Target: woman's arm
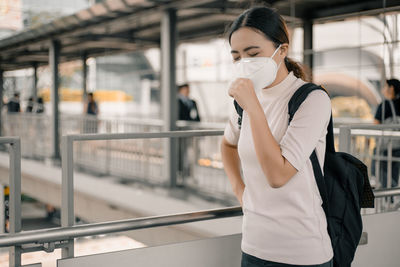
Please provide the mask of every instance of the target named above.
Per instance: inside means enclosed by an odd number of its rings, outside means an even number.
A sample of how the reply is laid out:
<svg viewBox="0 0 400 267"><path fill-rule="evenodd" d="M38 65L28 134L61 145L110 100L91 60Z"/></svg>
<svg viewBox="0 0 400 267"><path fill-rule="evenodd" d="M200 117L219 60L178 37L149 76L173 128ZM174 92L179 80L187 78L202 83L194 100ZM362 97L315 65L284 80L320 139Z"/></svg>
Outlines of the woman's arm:
<svg viewBox="0 0 400 267"><path fill-rule="evenodd" d="M240 162L238 154L237 147L228 143L224 136L221 146L222 159L225 171L231 184L233 191L241 206L242 206L242 198L245 186L240 173Z"/></svg>
<svg viewBox="0 0 400 267"><path fill-rule="evenodd" d="M262 108L257 100L258 104L248 108L247 112L249 117L256 154L262 169L271 187L278 188L286 184L297 172L297 171L286 158L282 156L282 152L280 147L273 136Z"/></svg>
<svg viewBox="0 0 400 267"><path fill-rule="evenodd" d="M229 93L248 114L250 122L255 149L258 160L270 186L276 188L283 186L298 172L282 155L282 152L279 145L276 141L272 134L263 110L256 96L251 80L242 78L239 78L230 86Z"/></svg>

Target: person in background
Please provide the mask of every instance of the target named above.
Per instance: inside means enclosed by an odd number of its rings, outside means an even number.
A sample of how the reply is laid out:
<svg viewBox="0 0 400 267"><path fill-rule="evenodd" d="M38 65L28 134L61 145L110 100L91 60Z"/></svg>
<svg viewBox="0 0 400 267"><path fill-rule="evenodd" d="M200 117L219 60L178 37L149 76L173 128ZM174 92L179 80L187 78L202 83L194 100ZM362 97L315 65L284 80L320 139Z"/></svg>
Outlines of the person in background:
<svg viewBox="0 0 400 267"><path fill-rule="evenodd" d="M193 100L189 98L190 92L190 88L189 84L183 84L179 86L178 87L178 120L195 121L200 121L200 118L196 102Z"/></svg>
<svg viewBox="0 0 400 267"><path fill-rule="evenodd" d="M20 106L19 93L14 93L14 95L7 104L8 112L11 113L17 113L21 111Z"/></svg>
<svg viewBox="0 0 400 267"><path fill-rule="evenodd" d="M94 94L92 93L88 93L88 101L86 109L86 114L88 115L86 118L86 123L84 124L85 132L86 133L96 133L98 129L98 125L97 116L99 114L99 110L97 102L94 99Z"/></svg>
<svg viewBox="0 0 400 267"><path fill-rule="evenodd" d="M178 86L178 120L183 120L188 121L199 122L200 118L196 102L189 98L190 92L190 88L189 84L183 84ZM178 176L182 185L183 185L185 178L191 176L190 162L193 162L193 148L191 140L187 138L180 138L178 144L179 149L178 170Z"/></svg>
<svg viewBox="0 0 400 267"><path fill-rule="evenodd" d="M37 99L37 103L36 107L35 112L39 114L40 113L44 113L45 109L44 106L44 102L42 97L40 97Z"/></svg>
<svg viewBox="0 0 400 267"><path fill-rule="evenodd" d="M377 124L387 124L387 122L393 123L395 118L400 115L400 81L397 79L390 79L386 81L383 90L382 88L382 93L385 99L382 103L380 103L375 114L375 118L374 123ZM394 108L394 115L392 108ZM382 113L384 109L384 114ZM391 102L393 104L392 107Z"/></svg>
<svg viewBox="0 0 400 267"><path fill-rule="evenodd" d="M31 97L28 99L28 103L25 111L27 113L32 113L35 105L34 100L34 99L35 98Z"/></svg>
<svg viewBox="0 0 400 267"><path fill-rule="evenodd" d="M88 93L88 103L87 107L86 112L88 115L98 115L99 111L98 106L95 100L94 99L94 94L92 93Z"/></svg>
<svg viewBox="0 0 400 267"><path fill-rule="evenodd" d="M382 93L385 99L382 103L380 103L375 114L374 124L400 124L400 81L397 79L390 79L385 81L386 82L382 90ZM387 181L387 169L388 167L387 160L382 160L379 167L380 171L379 181L384 189L388 186ZM398 187L400 162L396 161L392 161L392 178L391 187ZM378 154L385 157L388 155L388 143L385 139L380 139L377 144L379 147L374 151L379 150ZM394 140L392 143L392 157L400 158L400 145L398 141ZM371 174L375 175L376 166L376 162L374 159L372 162Z"/></svg>

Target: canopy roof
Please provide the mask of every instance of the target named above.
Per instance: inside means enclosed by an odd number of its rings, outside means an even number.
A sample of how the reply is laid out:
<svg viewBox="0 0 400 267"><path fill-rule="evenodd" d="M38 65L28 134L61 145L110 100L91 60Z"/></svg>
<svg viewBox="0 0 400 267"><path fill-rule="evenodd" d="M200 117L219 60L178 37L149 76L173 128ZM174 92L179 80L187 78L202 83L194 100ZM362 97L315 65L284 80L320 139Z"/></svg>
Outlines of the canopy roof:
<svg viewBox="0 0 400 267"><path fill-rule="evenodd" d="M232 20L245 9L253 4L268 5L276 8L289 20L299 23L303 20L321 21L338 19L363 14L376 14L380 12L400 10L400 2L396 0L385 0L387 6L383 7L383 1L351 0L269 0L262 1L203 0L108 0L74 14L57 19L47 24L29 28L4 39L0 40L0 68L4 70L12 70L30 67L34 64L43 65L48 64L50 42L57 39L61 44L61 62L79 59L84 55L88 57L139 50L152 47L158 47L160 43L160 26L164 9L173 8L177 9L177 24L180 42L184 41L206 39L223 35Z"/></svg>

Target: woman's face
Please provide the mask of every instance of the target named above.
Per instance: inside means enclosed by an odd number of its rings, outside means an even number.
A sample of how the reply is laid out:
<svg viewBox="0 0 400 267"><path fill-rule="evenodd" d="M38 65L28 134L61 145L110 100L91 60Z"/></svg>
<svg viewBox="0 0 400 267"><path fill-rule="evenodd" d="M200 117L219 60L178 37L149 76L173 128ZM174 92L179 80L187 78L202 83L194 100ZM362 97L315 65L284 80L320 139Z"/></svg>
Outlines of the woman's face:
<svg viewBox="0 0 400 267"><path fill-rule="evenodd" d="M387 99L392 99L396 96L394 94L394 90L393 86L389 86L386 82L385 85L383 89L382 90L383 96Z"/></svg>
<svg viewBox="0 0 400 267"><path fill-rule="evenodd" d="M238 61L242 58L253 57L271 57L276 49L273 42L269 40L262 34L251 28L247 27L242 27L233 33L231 37L231 54L234 62ZM277 64L283 61L287 54L288 44L282 44L279 50L275 55L273 59L275 60Z"/></svg>

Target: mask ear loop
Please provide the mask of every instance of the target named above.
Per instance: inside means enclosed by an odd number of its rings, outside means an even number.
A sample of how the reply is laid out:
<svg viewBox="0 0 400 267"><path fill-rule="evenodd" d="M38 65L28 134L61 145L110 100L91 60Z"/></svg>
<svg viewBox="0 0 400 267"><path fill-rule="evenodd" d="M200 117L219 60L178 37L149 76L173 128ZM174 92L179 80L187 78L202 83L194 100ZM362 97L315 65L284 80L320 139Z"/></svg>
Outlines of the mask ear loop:
<svg viewBox="0 0 400 267"><path fill-rule="evenodd" d="M279 44L279 45L274 52L271 57L272 60L273 58L277 52L280 48L282 44ZM277 68L278 70L280 66L282 62L282 61L278 64Z"/></svg>
<svg viewBox="0 0 400 267"><path fill-rule="evenodd" d="M281 46L281 43L276 49L272 55L271 57L272 59L280 48Z"/></svg>

